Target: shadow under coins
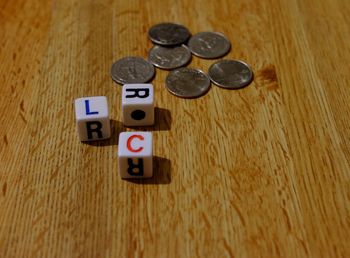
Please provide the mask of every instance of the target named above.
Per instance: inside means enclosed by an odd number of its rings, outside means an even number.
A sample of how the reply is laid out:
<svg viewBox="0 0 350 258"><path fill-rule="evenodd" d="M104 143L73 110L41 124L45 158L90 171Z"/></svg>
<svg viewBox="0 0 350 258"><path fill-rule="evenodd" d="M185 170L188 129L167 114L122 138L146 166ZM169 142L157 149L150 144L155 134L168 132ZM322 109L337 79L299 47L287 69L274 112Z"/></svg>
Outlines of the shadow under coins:
<svg viewBox="0 0 350 258"><path fill-rule="evenodd" d="M170 160L162 157L157 156L153 156L153 177L151 178L137 179L123 179L126 181L137 184L155 184L153 185L160 184L170 184L171 182L171 164Z"/></svg>

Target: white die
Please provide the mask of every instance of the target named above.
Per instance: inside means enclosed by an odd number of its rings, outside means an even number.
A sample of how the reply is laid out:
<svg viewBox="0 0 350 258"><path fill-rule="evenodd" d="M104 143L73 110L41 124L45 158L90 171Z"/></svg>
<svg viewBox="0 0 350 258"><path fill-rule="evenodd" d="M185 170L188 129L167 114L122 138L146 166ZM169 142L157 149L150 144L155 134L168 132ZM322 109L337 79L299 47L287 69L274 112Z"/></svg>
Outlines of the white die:
<svg viewBox="0 0 350 258"><path fill-rule="evenodd" d="M129 126L148 126L154 124L154 92L152 84L124 84L122 90L122 103L123 121L124 125Z"/></svg>
<svg viewBox="0 0 350 258"><path fill-rule="evenodd" d="M109 138L111 134L110 129L110 124L108 107L107 98L103 96L97 96L95 97L89 97L79 98L75 100L75 110L77 129L79 137L81 141L87 141L100 140Z"/></svg>
<svg viewBox="0 0 350 258"><path fill-rule="evenodd" d="M122 132L119 136L118 149L118 153L119 173L122 178L147 178L152 177L153 173L153 161L152 138L152 133L148 132Z"/></svg>

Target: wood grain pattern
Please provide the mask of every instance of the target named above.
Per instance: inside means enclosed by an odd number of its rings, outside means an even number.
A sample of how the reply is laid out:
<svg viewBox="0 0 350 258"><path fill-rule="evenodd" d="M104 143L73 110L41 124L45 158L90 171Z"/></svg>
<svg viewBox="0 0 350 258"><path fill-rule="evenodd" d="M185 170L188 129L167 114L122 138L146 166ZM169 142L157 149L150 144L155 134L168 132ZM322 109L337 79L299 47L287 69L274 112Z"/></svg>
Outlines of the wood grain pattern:
<svg viewBox="0 0 350 258"><path fill-rule="evenodd" d="M0 257L350 257L350 104L350 33L350 2L343 0L301 0L283 1L267 0L165 1L161 0L139 1L79 0L44 1L24 0L1 1L0 6L0 90ZM129 129L121 125L120 100L121 88L111 81L109 72L112 62L127 55L146 56L151 44L147 38L147 31L154 23L169 21L185 24L193 33L204 31L221 31L230 39L233 46L226 58L242 59L253 67L255 78L250 86L234 92L213 86L208 94L199 99L187 100L174 97L164 89L166 71L158 70L154 81L157 111L157 125L146 129L154 134L155 176L151 180L135 182L123 181L118 177L116 156L118 133ZM75 97L107 95L111 111L113 137L104 143L81 144L76 136L73 104ZM213 61L193 57L190 66L207 70Z"/></svg>

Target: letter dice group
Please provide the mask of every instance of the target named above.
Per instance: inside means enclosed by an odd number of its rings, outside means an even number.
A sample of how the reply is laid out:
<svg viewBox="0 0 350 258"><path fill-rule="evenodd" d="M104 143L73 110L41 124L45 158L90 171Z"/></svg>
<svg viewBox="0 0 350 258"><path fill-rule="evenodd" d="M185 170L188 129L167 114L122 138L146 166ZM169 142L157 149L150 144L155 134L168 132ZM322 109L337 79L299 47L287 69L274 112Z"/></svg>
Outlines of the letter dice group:
<svg viewBox="0 0 350 258"><path fill-rule="evenodd" d="M119 134L118 151L119 174L123 178L145 178L152 177L153 173L153 168L152 163L153 159L152 142L152 133L148 132L123 132ZM111 135L111 131L107 98L103 96L89 97L79 98L75 100L75 105L76 125L80 141L91 141L108 139ZM124 125L129 126L148 126L154 124L154 92L152 84L125 84L122 89L122 117Z"/></svg>

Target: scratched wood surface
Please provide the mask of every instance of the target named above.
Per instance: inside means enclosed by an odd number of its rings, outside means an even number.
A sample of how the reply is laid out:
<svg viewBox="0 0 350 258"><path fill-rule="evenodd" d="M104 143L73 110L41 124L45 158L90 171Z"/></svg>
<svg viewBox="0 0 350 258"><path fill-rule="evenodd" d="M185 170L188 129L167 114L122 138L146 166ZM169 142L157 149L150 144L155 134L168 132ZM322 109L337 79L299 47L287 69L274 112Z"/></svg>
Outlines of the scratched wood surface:
<svg viewBox="0 0 350 258"><path fill-rule="evenodd" d="M96 1L64 0L60 1L0 0L0 257L316 257L350 257L350 44L350 6L347 0L298 0L284 1L264 0L168 1L160 0ZM111 81L109 72L112 62L127 55L145 56L152 45L147 38L147 31L152 24L168 21L184 24L193 33L204 31L221 31L232 41L232 51L225 57L244 60L251 65L255 74L254 82L243 90L231 91L213 86L208 94L196 100L179 99L169 94L163 86L167 72L159 70L154 78L157 125L144 129L154 134L155 176L151 180L135 182L121 181L117 169L117 141L119 132L129 130L121 125L120 100L121 88ZM111 115L113 135L110 140L91 144L80 143L76 134L73 101L76 97L107 95ZM213 61L194 58L189 66L207 70Z"/></svg>

